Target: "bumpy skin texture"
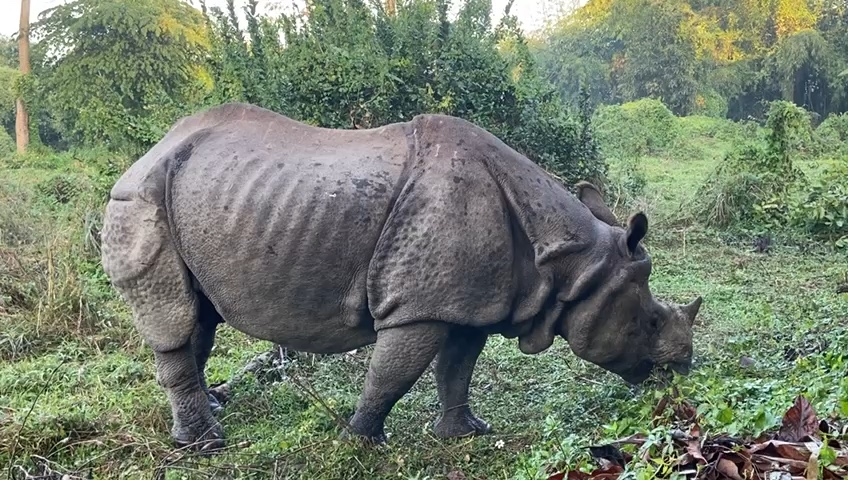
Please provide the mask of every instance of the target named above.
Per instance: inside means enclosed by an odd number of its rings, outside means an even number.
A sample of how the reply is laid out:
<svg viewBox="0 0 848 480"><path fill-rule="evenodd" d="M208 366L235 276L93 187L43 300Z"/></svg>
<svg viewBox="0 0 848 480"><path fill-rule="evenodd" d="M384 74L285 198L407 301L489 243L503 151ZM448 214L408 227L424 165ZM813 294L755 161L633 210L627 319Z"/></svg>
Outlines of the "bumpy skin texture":
<svg viewBox="0 0 848 480"><path fill-rule="evenodd" d="M517 337L523 353L536 353L547 349L558 335L566 339L576 354L632 381L642 381L656 362L685 366L691 361L691 325L701 300L686 308L658 303L649 291L650 258L639 243L647 231L647 219L639 213L622 228L590 184L580 184L577 198L533 163L481 128L452 116L428 115L376 129L348 131L314 128L252 105L227 104L184 119L122 176L111 192L102 230L102 266L133 311L136 328L156 354L158 380L168 395L174 417L173 435L179 444L196 443L205 448L222 445L222 430L213 416L203 372L218 324L224 322L246 334L301 351L334 354L377 342L363 392L350 423L354 433L376 441L384 440L383 424L393 405L407 392L434 358L442 413L434 427L436 435L447 437L489 432L490 426L473 415L467 404L472 371L488 334Z"/></svg>

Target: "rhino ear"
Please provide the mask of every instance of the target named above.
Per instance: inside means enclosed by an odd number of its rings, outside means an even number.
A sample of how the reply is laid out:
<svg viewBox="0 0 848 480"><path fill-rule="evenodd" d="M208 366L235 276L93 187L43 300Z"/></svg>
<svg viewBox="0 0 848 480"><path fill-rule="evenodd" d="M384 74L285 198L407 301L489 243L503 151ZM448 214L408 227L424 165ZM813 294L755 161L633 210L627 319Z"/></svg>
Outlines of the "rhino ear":
<svg viewBox="0 0 848 480"><path fill-rule="evenodd" d="M630 254L635 253L636 248L641 240L644 238L648 230L648 220L642 211L631 216L629 220L626 235L627 247Z"/></svg>
<svg viewBox="0 0 848 480"><path fill-rule="evenodd" d="M595 217L611 226L618 226L618 221L614 215L604 202L602 197L596 186L586 181L581 181L575 185L578 199L585 205L586 205Z"/></svg>

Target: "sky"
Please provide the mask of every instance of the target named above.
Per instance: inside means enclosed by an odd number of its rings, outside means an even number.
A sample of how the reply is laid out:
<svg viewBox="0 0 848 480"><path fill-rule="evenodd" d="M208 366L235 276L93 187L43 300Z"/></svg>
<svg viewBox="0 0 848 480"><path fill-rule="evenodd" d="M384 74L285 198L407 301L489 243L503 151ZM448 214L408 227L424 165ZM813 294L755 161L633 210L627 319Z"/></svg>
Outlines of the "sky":
<svg viewBox="0 0 848 480"><path fill-rule="evenodd" d="M523 29L528 32L539 28L543 25L544 14L556 0L515 0L511 12L516 15ZM20 14L20 0L0 0L0 34L7 35L15 35L18 29ZM54 6L64 3L67 0L31 0L31 9L30 18L31 22L36 22L39 13ZM492 20L495 25L500 18L508 0L492 0L493 12ZM207 0L207 6L211 7L216 6L222 7L226 6L226 0ZM282 3L290 5L290 1L281 2L277 1L261 1L260 8L263 4ZM240 7L245 4L244 0L236 0L237 11L241 11Z"/></svg>

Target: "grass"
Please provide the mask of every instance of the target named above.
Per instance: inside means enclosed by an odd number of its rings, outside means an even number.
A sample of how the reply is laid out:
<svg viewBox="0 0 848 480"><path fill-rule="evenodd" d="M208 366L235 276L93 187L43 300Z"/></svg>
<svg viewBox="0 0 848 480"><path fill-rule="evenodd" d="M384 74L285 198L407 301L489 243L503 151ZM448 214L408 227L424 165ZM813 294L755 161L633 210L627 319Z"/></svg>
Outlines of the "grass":
<svg viewBox="0 0 848 480"><path fill-rule="evenodd" d="M495 426L493 436L437 442L428 431L438 407L431 371L398 404L389 418L390 447L377 450L338 440L339 429L331 415L307 393L316 391L330 408L345 417L353 410L366 373L370 347L348 356L298 356L284 368L249 374L237 385L221 419L231 446L226 453L209 458L174 451L169 444L170 413L164 394L155 382L152 355L133 331L125 306L115 298L98 266L90 232L98 220L99 201L120 168L77 153L40 165L8 165L0 170L0 424L0 466L21 479L27 473L73 478L395 478L424 479L463 478L545 479L554 468L587 465L589 445L640 431L661 439L673 425L651 417L655 404L674 387L704 414L704 430L751 436L775 427L797 393L807 395L821 416L848 417L848 381L844 376L848 354L848 297L834 293L848 272L845 254L814 244L776 245L766 254L754 253L748 244L714 232L673 222L677 210L706 176L728 144L725 138L701 127L691 146L666 155L641 159L646 187L635 203L646 208L652 223L647 244L656 262L651 287L658 297L683 303L699 293L705 301L696 329L696 369L689 377L676 377L671 385L631 389L613 375L576 358L562 341L537 356L522 355L513 341L492 337L478 364L472 386L472 401L477 413ZM212 384L228 379L268 345L223 326L209 364L209 379ZM648 478L656 465L640 465L641 478Z"/></svg>

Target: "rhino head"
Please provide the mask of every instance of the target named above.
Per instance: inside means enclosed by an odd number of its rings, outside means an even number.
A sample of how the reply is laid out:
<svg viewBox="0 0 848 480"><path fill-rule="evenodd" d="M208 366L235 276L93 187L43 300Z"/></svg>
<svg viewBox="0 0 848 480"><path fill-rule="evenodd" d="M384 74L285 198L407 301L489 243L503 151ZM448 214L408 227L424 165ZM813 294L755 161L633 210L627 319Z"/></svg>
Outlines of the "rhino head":
<svg viewBox="0 0 848 480"><path fill-rule="evenodd" d="M577 185L579 198L599 221L593 226L599 237L598 248L594 249L588 264L582 265L580 274L569 290L559 294L563 310L558 322L559 334L566 338L573 352L580 357L618 375L630 383L640 383L649 377L656 366L668 366L682 374L688 374L692 359L693 323L703 301L700 296L687 305L666 304L654 297L650 290L651 258L640 242L647 233L648 225L647 217L641 213L632 215L625 226L621 226L594 186L584 181ZM569 260L563 259L560 268L564 270L575 267Z"/></svg>

